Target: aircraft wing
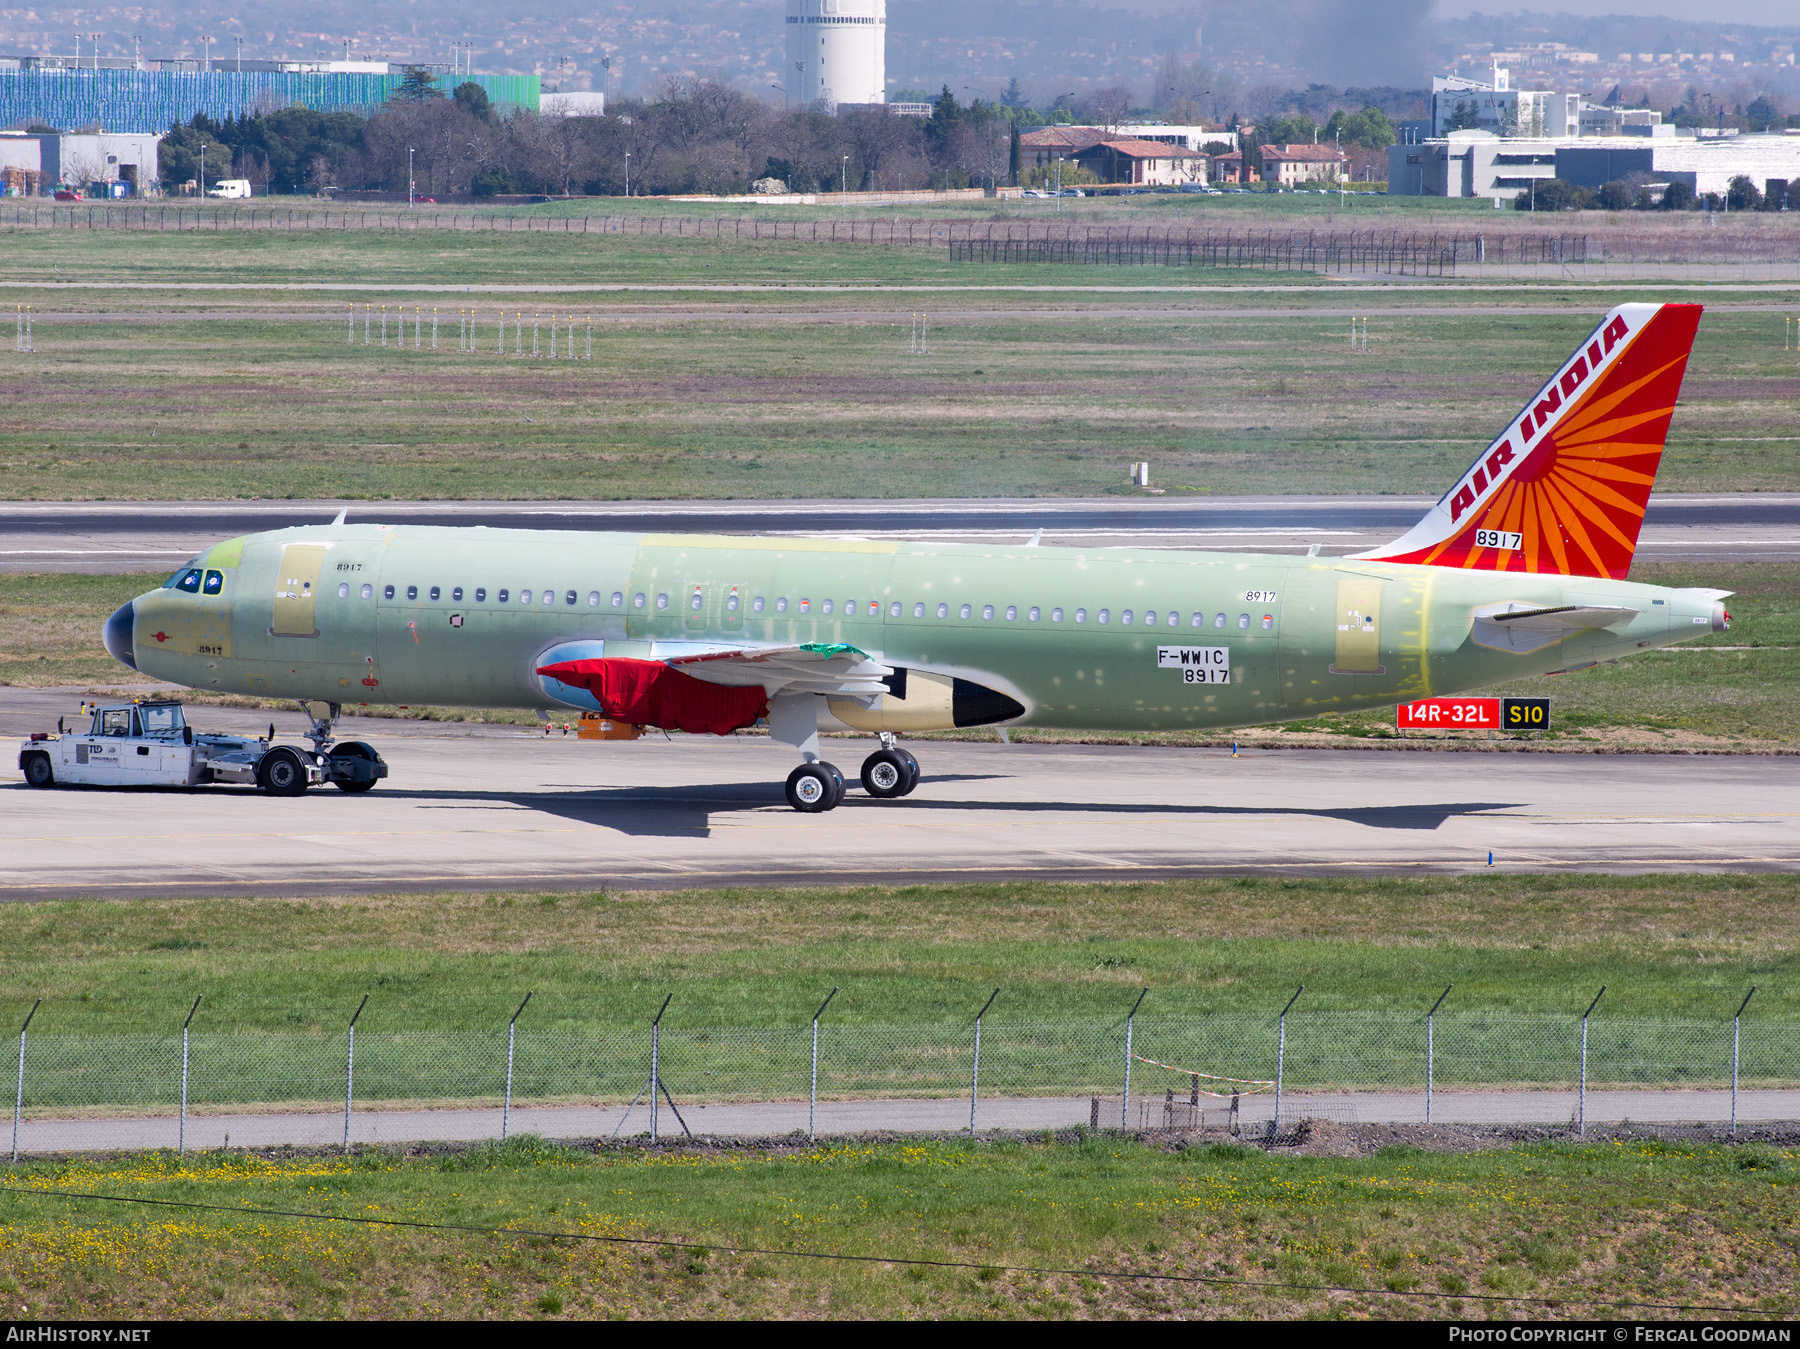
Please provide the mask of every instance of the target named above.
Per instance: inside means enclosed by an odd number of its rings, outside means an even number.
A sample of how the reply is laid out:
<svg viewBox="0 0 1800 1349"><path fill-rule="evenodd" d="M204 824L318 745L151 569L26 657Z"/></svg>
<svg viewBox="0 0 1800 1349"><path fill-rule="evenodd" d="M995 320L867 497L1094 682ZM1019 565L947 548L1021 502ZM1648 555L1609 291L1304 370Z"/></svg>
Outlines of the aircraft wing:
<svg viewBox="0 0 1800 1349"><path fill-rule="evenodd" d="M1475 611L1472 637L1476 644L1494 649L1523 653L1534 652L1580 632L1623 624L1637 617L1638 610L1621 606L1565 606L1545 607L1516 602L1484 606Z"/></svg>
<svg viewBox="0 0 1800 1349"><path fill-rule="evenodd" d="M769 692L807 692L843 696L874 696L885 692L884 678L894 674L894 669L876 661L859 649L848 644L809 643L792 646L729 648L664 657L666 664L704 682L733 687L761 686Z"/></svg>

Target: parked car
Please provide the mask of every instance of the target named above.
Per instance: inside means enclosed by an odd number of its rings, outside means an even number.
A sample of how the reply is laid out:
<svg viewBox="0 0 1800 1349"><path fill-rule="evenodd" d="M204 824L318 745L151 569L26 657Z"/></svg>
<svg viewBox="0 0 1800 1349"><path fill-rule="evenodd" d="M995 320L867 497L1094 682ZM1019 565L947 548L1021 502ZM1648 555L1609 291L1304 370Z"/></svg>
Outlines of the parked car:
<svg viewBox="0 0 1800 1349"><path fill-rule="evenodd" d="M55 191L53 200L58 201L78 201L82 199L80 193L74 190L60 188Z"/></svg>

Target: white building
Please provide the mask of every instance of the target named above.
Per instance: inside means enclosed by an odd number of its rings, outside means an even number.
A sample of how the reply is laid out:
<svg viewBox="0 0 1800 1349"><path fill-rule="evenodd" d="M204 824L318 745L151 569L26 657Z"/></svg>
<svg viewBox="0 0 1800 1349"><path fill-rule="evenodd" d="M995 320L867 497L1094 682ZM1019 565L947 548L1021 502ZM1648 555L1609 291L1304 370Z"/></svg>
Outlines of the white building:
<svg viewBox="0 0 1800 1349"><path fill-rule="evenodd" d="M1582 100L1579 96L1542 90L1519 90L1511 87L1509 69L1495 66L1489 83L1458 76L1433 78L1431 128L1433 137L1442 137L1454 130L1479 130L1499 135L1557 139L1580 135Z"/></svg>
<svg viewBox="0 0 1800 1349"><path fill-rule="evenodd" d="M601 91L572 91L568 92L545 92L540 95L539 112L546 116L581 117L603 117L605 113L605 94Z"/></svg>
<svg viewBox="0 0 1800 1349"><path fill-rule="evenodd" d="M13 196L47 194L59 188L77 189L101 197L136 197L155 190L159 174L158 149L161 135L145 133L34 133L0 132L0 193Z"/></svg>
<svg viewBox="0 0 1800 1349"><path fill-rule="evenodd" d="M786 59L785 85L789 103L795 106L854 104L879 104L885 102L885 0L788 0L786 23Z"/></svg>

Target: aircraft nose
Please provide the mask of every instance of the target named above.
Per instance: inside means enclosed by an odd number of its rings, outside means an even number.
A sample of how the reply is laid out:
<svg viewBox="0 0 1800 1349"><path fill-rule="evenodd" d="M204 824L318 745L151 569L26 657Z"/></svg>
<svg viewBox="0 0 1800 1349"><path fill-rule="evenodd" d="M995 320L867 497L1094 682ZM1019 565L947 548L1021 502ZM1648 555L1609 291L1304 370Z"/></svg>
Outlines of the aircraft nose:
<svg viewBox="0 0 1800 1349"><path fill-rule="evenodd" d="M133 601L128 601L113 613L106 623L104 629L104 645L113 657L134 670L139 669L135 660L134 641L135 611Z"/></svg>

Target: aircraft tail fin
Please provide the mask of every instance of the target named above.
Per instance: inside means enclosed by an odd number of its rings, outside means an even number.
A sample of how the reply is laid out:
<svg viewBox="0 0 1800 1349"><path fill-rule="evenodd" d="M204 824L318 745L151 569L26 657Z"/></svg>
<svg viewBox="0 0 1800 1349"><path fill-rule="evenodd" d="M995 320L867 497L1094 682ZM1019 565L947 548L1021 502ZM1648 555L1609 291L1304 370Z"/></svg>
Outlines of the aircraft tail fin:
<svg viewBox="0 0 1800 1349"><path fill-rule="evenodd" d="M1484 570L1627 578L1703 306L1690 304L1625 304L1614 309L1424 518L1399 539L1360 558Z"/></svg>

